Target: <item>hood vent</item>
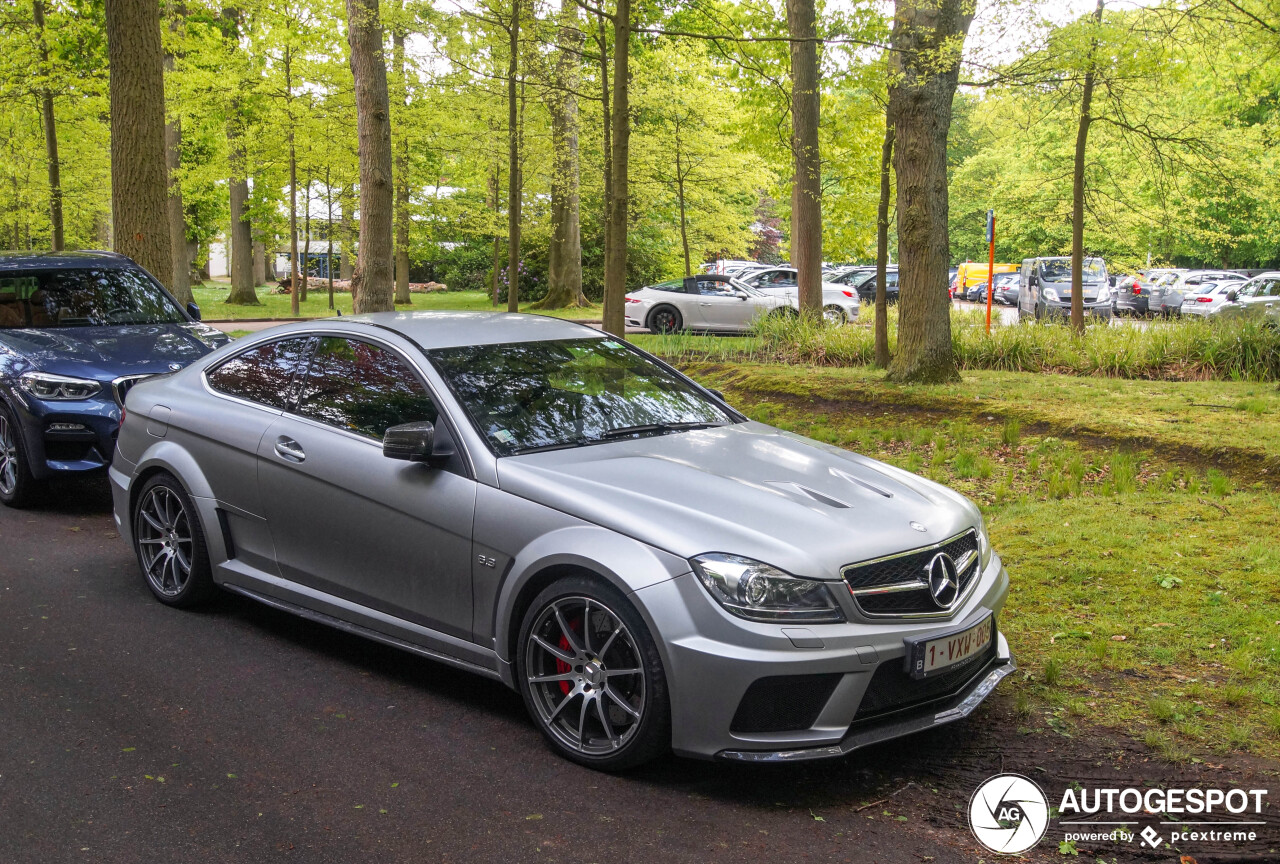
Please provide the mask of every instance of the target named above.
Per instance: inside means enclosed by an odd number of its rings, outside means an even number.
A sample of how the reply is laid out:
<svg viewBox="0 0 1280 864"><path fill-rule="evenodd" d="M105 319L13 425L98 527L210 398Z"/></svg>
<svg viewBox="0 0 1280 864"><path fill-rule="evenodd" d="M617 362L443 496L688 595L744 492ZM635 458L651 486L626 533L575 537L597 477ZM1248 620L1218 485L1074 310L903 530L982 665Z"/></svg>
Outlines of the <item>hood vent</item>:
<svg viewBox="0 0 1280 864"><path fill-rule="evenodd" d="M801 495L818 503L837 509L849 509L850 505L837 499L797 483L788 481L770 481L768 485L796 494Z"/></svg>
<svg viewBox="0 0 1280 864"><path fill-rule="evenodd" d="M886 498L892 498L894 495L890 492L864 480L846 472L836 468L831 468L830 471L833 475L852 483L856 484L872 492L880 495Z"/></svg>

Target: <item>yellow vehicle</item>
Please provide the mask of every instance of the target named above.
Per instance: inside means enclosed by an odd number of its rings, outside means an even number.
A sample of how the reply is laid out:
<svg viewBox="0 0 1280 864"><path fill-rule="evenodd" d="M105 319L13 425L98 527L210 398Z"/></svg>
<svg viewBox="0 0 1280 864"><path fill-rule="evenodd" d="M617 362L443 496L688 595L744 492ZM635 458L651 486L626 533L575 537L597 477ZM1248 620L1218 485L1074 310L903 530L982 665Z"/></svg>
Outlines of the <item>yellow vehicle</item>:
<svg viewBox="0 0 1280 864"><path fill-rule="evenodd" d="M960 264L953 284L956 289L962 290L979 283L989 281L990 275L988 262L966 262ZM1020 266L1013 264L1007 264L995 263L994 268L994 273L1018 272Z"/></svg>

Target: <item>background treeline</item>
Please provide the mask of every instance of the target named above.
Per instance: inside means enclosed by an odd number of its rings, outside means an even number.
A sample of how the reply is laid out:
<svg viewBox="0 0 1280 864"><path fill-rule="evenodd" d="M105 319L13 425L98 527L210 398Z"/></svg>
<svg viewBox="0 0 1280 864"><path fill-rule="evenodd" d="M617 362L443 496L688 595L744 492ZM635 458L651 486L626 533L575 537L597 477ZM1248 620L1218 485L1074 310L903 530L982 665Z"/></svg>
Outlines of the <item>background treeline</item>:
<svg viewBox="0 0 1280 864"><path fill-rule="evenodd" d="M1107 10L1100 24L1078 21L1016 33L1023 49L963 68L949 138L951 260L984 259L983 220L989 206L1000 215L998 259L1070 251L1073 168L1084 66L1096 75L1086 166L1085 246L1122 268L1157 262L1253 267L1280 266L1280 33L1259 25L1280 17L1264 3L1216 6L1201 3ZM564 147L573 146L584 296L598 301L603 283L607 149L606 100L615 52L613 27L587 3L512 3L390 2L381 6L390 99L396 192L397 257L415 279L435 278L457 288L505 289L510 172L509 69L515 67L522 300L542 297L555 256L555 183L566 174ZM349 252L356 245L358 188L355 106L344 5L336 0L244 0L236 4L168 0L160 5L166 64L165 93L172 208L186 273L203 263L211 241L229 234L233 207L251 226L257 284L269 251L288 245L295 213L300 250L318 254L330 234ZM784 4L701 2L687 5L635 4L630 52L629 286L675 276L714 257L788 258L791 238L791 83ZM112 242L107 54L103 0L10 0L0 12L0 248L50 248L59 218L65 248L108 248ZM822 256L829 261L873 260L885 109L888 10L869 6L842 13L818 7L821 62ZM565 142L564 112L571 101L574 135ZM518 23L517 63L511 64L512 22Z"/></svg>

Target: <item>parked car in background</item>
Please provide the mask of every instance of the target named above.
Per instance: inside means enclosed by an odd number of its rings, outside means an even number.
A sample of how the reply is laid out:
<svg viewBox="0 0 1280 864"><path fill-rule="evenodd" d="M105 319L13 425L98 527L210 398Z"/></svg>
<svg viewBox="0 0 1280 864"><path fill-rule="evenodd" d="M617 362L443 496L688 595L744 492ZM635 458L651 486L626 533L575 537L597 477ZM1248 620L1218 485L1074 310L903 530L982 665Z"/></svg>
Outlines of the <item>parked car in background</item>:
<svg viewBox="0 0 1280 864"><path fill-rule="evenodd" d="M793 311L791 302L785 297L765 294L733 277L720 274L701 274L645 287L627 294L624 312L628 326L647 328L654 333L669 333L690 330L714 332L747 332L757 316L778 313L789 314Z"/></svg>
<svg viewBox="0 0 1280 864"><path fill-rule="evenodd" d="M1271 271L1254 277L1238 287L1227 291L1227 300L1215 314L1225 317L1264 317L1280 327L1280 271Z"/></svg>
<svg viewBox="0 0 1280 864"><path fill-rule="evenodd" d="M872 267L868 269L861 269L846 274L832 281L837 284L841 284L855 291L863 303L874 304L877 289L876 268ZM899 291L898 265L886 265L886 297L888 304L896 303Z"/></svg>
<svg viewBox="0 0 1280 864"><path fill-rule="evenodd" d="M1072 295L1072 273L1071 258L1063 256L1025 258L1020 275L1018 310L1020 320L1056 317L1061 318L1070 315ZM1112 315L1111 292L1107 270L1102 258L1084 258L1081 291L1085 316L1110 319Z"/></svg>
<svg viewBox="0 0 1280 864"><path fill-rule="evenodd" d="M959 265L956 269L955 281L957 290L966 292L971 287L979 282L985 282L989 280L991 269L987 262L966 262ZM1018 265L997 263L994 267L994 273L1018 272Z"/></svg>
<svg viewBox="0 0 1280 864"><path fill-rule="evenodd" d="M1184 296L1203 283L1241 278L1231 271L1213 270L1181 270L1163 276L1151 284L1150 294L1148 298L1148 309L1151 314L1167 316L1180 314Z"/></svg>
<svg viewBox="0 0 1280 864"><path fill-rule="evenodd" d="M974 303L982 302L985 303L986 294L989 283L985 280L970 285L964 290L963 297L966 301Z"/></svg>
<svg viewBox="0 0 1280 864"><path fill-rule="evenodd" d="M100 471L109 466L126 396L131 386L146 378L180 369L230 340L223 332L199 323L199 309L192 303L186 309L152 276L125 256L102 252L25 253L0 252L0 502L14 507L26 504L42 482L54 476Z"/></svg>
<svg viewBox="0 0 1280 864"><path fill-rule="evenodd" d="M740 280L766 295L786 297L798 311L799 308L798 289L798 271L789 267L780 267L758 271ZM823 315L830 323L843 324L857 318L859 310L859 297L855 291L840 285L823 282Z"/></svg>
<svg viewBox="0 0 1280 864"><path fill-rule="evenodd" d="M1177 274L1186 271L1176 268L1153 268L1116 280L1115 289L1112 293L1114 313L1141 316L1147 316L1149 309L1149 299L1152 285L1161 279L1172 274Z"/></svg>
<svg viewBox="0 0 1280 864"><path fill-rule="evenodd" d="M993 297L994 302L1008 306L1016 306L1018 302L1021 275L1018 271L1009 273L997 273L995 280L995 291Z"/></svg>
<svg viewBox="0 0 1280 864"><path fill-rule="evenodd" d="M1236 291L1246 283L1244 279L1203 282L1190 293L1185 294L1181 307L1180 314L1193 316L1206 317L1217 314L1229 301L1228 296L1232 291Z"/></svg>
<svg viewBox="0 0 1280 864"><path fill-rule="evenodd" d="M220 589L503 683L520 694L532 720L555 753L595 770L621 770L672 752L689 757L778 764L831 757L968 717L1016 666L998 623L1011 582L974 503L953 490L880 462L747 419L714 393L631 345L582 325L545 316L419 311L301 321L252 335L190 368L135 389L110 473L116 524L135 552L142 580L158 603L193 608ZM221 685L231 671L212 659L183 671L193 691ZM260 672L288 658L261 657Z"/></svg>

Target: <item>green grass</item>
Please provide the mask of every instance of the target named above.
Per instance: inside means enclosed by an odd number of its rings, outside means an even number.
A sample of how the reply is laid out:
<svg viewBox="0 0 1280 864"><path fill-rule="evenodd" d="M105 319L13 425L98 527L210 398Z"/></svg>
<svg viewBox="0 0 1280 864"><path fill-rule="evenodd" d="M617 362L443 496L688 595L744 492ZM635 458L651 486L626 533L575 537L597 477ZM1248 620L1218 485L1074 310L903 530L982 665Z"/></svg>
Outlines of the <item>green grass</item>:
<svg viewBox="0 0 1280 864"><path fill-rule="evenodd" d="M1267 757L1280 757L1280 546L1274 540L1280 472L1249 474L1249 459L1260 464L1280 446L1280 430L1262 420L1280 409L1280 396L1260 385L1226 382L1170 383L987 372L967 374L963 383L919 388L888 385L866 369L703 363L686 369L705 384L725 390L733 403L752 417L890 462L952 486L978 502L1014 584L1001 621L1021 668L1005 687L1026 726L1068 732L1073 723L1097 723L1149 741L1161 759L1183 763L1197 754L1244 750ZM1244 455L1229 465L1218 456L1225 442L1237 443ZM1022 418L1016 444L1010 442L1006 411ZM1261 399L1265 412L1239 411L1238 402Z"/></svg>
<svg viewBox="0 0 1280 864"><path fill-rule="evenodd" d="M291 318L291 296L269 293L275 286L260 288L258 294L261 305L255 306L233 305L223 302L229 293L229 285L210 282L205 287L192 289L205 320L237 320L261 318ZM411 306L397 306L397 309L435 310L495 311L487 295L482 292L466 291L411 294ZM328 308L327 282L320 280L311 282L306 301L300 304L300 318L328 317L335 313ZM598 319L602 313L599 306L552 310L540 313L558 317L574 319ZM345 314L352 313L352 299L350 293L335 293L335 306ZM539 312L530 308L530 304L522 304L522 312ZM506 311L503 305L497 311Z"/></svg>

